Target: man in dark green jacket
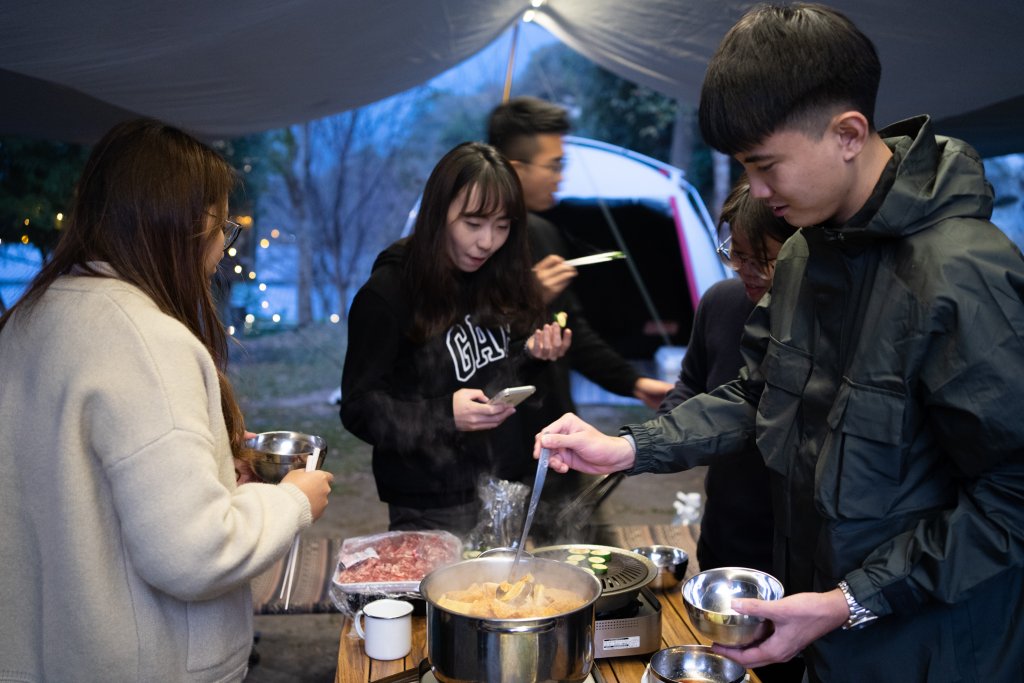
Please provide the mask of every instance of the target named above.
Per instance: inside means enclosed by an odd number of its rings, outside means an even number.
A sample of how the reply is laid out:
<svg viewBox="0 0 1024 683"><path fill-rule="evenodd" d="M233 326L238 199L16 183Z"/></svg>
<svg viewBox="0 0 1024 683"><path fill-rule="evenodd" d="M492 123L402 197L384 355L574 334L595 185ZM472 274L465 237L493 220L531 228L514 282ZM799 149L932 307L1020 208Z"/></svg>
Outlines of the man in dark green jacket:
<svg viewBox="0 0 1024 683"><path fill-rule="evenodd" d="M754 8L730 30L709 66L699 106L702 132L711 145L735 156L750 176L751 193L800 230L780 252L772 290L755 309L744 331L745 366L738 379L684 403L663 418L624 428L621 437L604 436L572 415L555 422L540 442L553 449L552 468L588 471L671 472L701 464L756 441L772 476L775 513L775 566L789 596L775 603L734 600L735 610L772 619L774 635L747 649L716 648L749 667L787 659L804 650L811 680L838 683L902 681L1010 683L1024 680L1024 299L1024 262L1018 249L989 221L993 198L976 153L964 143L935 135L926 116L875 131L872 118L881 67L871 42L843 16L820 5Z"/></svg>

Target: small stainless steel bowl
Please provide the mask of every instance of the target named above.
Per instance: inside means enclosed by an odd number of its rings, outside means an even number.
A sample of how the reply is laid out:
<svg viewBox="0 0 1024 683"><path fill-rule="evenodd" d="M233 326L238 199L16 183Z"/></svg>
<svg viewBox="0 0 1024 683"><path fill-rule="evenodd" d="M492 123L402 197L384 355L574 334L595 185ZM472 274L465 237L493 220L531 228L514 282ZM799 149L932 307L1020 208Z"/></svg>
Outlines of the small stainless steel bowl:
<svg viewBox="0 0 1024 683"><path fill-rule="evenodd" d="M650 560L658 569L658 573L648 586L653 589L663 591L675 588L684 578L688 565L688 553L681 548L665 545L651 545L634 548L631 551Z"/></svg>
<svg viewBox="0 0 1024 683"><path fill-rule="evenodd" d="M715 683L739 683L744 680L746 673L745 668L739 663L713 652L709 646L701 645L681 645L663 649L655 653L650 661L650 670L654 680L672 683L688 682Z"/></svg>
<svg viewBox="0 0 1024 683"><path fill-rule="evenodd" d="M252 465L255 472L264 482L279 483L291 470L304 469L308 458L313 455L314 449L319 449L317 469L321 467L327 452L327 443L322 437L290 431L275 431L258 434L247 440L245 445L256 453Z"/></svg>
<svg viewBox="0 0 1024 683"><path fill-rule="evenodd" d="M683 602L691 622L698 631L714 642L724 645L742 647L764 639L771 631L771 622L763 618L739 614L731 609L731 601L735 598L752 598L764 600L777 600L783 597L784 591L781 582L771 575L754 569L734 567L726 567L704 571L694 576L685 583L682 589Z"/></svg>

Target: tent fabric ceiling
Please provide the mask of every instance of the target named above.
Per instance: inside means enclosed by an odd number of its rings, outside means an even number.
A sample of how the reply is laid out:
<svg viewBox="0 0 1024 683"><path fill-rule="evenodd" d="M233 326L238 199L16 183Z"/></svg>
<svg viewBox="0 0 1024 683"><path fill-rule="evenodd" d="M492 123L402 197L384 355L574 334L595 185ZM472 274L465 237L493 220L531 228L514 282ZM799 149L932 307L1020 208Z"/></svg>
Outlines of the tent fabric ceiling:
<svg viewBox="0 0 1024 683"><path fill-rule="evenodd" d="M506 32L530 5L529 0L187 0L172 3L159 0L14 0L0 5L0 133L21 133L89 143L114 122L138 114L169 121L206 138L230 137L290 125L361 106L420 84L472 56ZM976 121L957 119L961 133L986 126L984 112L996 109L1004 122L1008 111L1024 113L1020 65L1024 35L1024 4L1019 0L992 0L970 3L954 0L839 0L829 3L848 14L877 44L884 68L877 117L879 126L921 112L942 119L979 111ZM572 48L618 75L695 104L707 61L727 29L751 3L710 0L548 0L538 9L536 22Z"/></svg>

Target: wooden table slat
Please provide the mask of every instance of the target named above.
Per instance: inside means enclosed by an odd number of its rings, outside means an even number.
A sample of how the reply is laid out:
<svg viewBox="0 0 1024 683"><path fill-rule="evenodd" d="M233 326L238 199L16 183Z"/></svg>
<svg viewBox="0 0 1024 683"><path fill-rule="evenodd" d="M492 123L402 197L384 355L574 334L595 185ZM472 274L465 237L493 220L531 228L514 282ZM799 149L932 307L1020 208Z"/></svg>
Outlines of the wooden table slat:
<svg viewBox="0 0 1024 683"><path fill-rule="evenodd" d="M647 664L647 658L629 657L605 659L597 660L597 666L604 677L609 680L613 679L624 683L639 683L645 673Z"/></svg>
<svg viewBox="0 0 1024 683"><path fill-rule="evenodd" d="M677 623L685 629L685 633L678 642L698 642L701 644L710 644L711 641L704 636L694 628L685 609L680 589L672 592L664 594L660 596L664 608L671 609L679 615Z"/></svg>
<svg viewBox="0 0 1024 683"><path fill-rule="evenodd" d="M687 622L679 617L679 612L671 602L670 593L657 593L656 595L662 606L662 639L664 648L677 644L695 642L695 637Z"/></svg>
<svg viewBox="0 0 1024 683"><path fill-rule="evenodd" d="M336 673L336 681L366 681L372 661L366 655L361 641L352 630L352 623L351 619L346 618L341 634L339 647L338 666ZM364 670L368 672L358 678L354 677Z"/></svg>

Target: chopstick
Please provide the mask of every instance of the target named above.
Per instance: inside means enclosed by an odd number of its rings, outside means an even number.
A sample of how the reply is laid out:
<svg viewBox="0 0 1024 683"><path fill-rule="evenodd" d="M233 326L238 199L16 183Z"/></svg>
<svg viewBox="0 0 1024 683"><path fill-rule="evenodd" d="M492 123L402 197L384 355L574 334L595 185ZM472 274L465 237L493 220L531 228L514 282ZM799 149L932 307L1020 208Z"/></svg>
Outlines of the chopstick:
<svg viewBox="0 0 1024 683"><path fill-rule="evenodd" d="M316 471L318 465L320 450L318 447L314 447L311 455L307 457L305 465L305 471L309 472Z"/></svg>
<svg viewBox="0 0 1024 683"><path fill-rule="evenodd" d="M284 599L284 611L287 612L293 587L295 575L295 566L297 559L300 543L300 537L297 535L294 540L290 551L286 567L284 584L282 587L282 592Z"/></svg>
<svg viewBox="0 0 1024 683"><path fill-rule="evenodd" d="M609 251L607 252L599 253L567 260L564 263L575 267L606 262L626 258L626 255L620 251Z"/></svg>
<svg viewBox="0 0 1024 683"><path fill-rule="evenodd" d="M289 605L294 582L295 568L300 542L300 536L297 534L293 541L286 565L281 590L279 594L279 599L284 599L284 611L287 612ZM320 448L314 447L312 454L308 456L305 465L305 471L309 472L316 471L319 459Z"/></svg>

